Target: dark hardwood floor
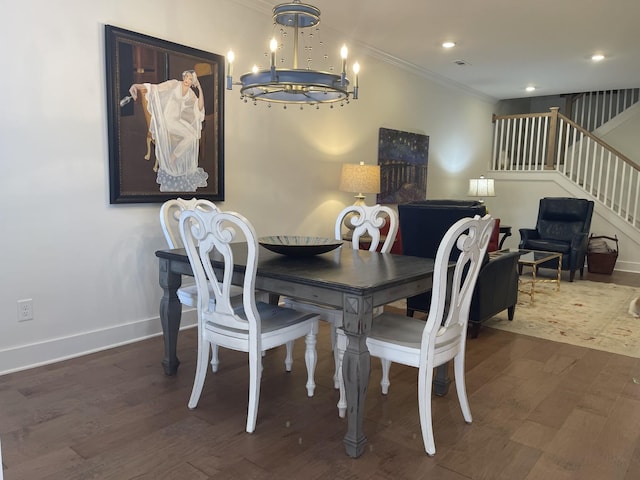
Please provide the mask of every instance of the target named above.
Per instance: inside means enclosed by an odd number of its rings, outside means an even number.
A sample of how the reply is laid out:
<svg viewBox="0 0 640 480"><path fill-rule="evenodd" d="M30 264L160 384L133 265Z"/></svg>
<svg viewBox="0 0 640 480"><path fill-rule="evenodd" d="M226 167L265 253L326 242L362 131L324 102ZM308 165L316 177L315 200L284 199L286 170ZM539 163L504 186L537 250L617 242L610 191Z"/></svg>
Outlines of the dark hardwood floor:
<svg viewBox="0 0 640 480"><path fill-rule="evenodd" d="M337 393L332 386L332 361L326 324L322 323L318 347L317 389L314 398L306 398L303 342L296 345L294 372L284 373L284 350L270 351L265 358L257 428L254 434L245 433L248 376L245 354L222 350L220 372L208 375L199 407L191 412L187 407L195 365L196 332L192 329L182 332L179 343L180 369L175 377L166 377L161 369L162 341L156 338L71 360L0 377L0 432L6 480L167 479L405 479L545 479L640 479L640 359L587 349L486 328L467 344L467 385L474 423L464 424L453 387L447 396L433 398L434 425L437 453L433 458L424 453L417 411L416 370L398 365L392 366L390 395L383 397L379 391L380 363L373 358L365 421L368 444L365 454L357 460L346 457L342 443L346 422L337 416ZM640 286L640 275L615 272L612 276L585 274L586 279Z"/></svg>

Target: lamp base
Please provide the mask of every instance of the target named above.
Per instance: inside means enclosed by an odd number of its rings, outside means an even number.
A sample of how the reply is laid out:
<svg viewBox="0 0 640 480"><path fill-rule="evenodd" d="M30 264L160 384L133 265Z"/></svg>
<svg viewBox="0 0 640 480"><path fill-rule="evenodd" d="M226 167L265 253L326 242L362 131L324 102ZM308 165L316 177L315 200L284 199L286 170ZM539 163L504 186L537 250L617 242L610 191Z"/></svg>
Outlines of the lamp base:
<svg viewBox="0 0 640 480"><path fill-rule="evenodd" d="M487 206L484 200L485 199L479 199L478 201L480 204L485 206L485 210L488 215L489 212L488 208Z"/></svg>

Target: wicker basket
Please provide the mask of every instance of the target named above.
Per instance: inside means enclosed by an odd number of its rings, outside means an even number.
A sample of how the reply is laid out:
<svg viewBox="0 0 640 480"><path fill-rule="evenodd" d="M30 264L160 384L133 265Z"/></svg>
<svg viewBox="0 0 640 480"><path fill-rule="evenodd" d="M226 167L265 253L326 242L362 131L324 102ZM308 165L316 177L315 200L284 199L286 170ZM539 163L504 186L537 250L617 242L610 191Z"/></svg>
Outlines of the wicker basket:
<svg viewBox="0 0 640 480"><path fill-rule="evenodd" d="M591 235L589 239L588 254L587 252L588 270L591 273L606 274L610 275L613 272L618 255L619 250L617 237L599 236L595 236ZM610 248L606 241L609 240L616 243L615 249Z"/></svg>

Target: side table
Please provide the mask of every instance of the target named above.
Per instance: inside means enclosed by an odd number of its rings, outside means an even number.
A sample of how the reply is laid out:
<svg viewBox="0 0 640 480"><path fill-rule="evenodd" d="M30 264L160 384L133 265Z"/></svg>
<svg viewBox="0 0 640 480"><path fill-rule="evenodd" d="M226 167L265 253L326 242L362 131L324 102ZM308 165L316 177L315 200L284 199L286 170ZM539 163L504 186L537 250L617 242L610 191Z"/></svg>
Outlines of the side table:
<svg viewBox="0 0 640 480"><path fill-rule="evenodd" d="M499 228L499 233L504 236L502 236L499 241L499 250L503 250L503 245L507 237L509 237L513 234L511 233L512 227L507 225L500 225Z"/></svg>
<svg viewBox="0 0 640 480"><path fill-rule="evenodd" d="M520 279L520 283L523 284L529 283L530 287L529 291L523 291L523 293L527 293L530 297L530 304L534 304L535 287L536 283L556 283L556 290L560 289L562 259L562 253L538 251L525 250L520 250L521 254L519 260L518 260L519 272L522 273L522 266L528 266L532 268L532 276L531 280L524 280ZM556 259L558 263L556 279L541 279L537 278L537 272L538 266L549 261Z"/></svg>

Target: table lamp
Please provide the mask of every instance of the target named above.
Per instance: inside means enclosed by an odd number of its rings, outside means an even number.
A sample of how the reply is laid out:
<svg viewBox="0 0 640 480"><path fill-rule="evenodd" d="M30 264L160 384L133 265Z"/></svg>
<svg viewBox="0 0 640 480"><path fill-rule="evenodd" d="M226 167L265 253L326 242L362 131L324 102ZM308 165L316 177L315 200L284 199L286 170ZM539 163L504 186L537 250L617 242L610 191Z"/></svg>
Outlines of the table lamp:
<svg viewBox="0 0 640 480"><path fill-rule="evenodd" d="M469 188L467 196L476 197L480 197L479 202L484 203L483 197L495 197L494 179L485 178L484 176L480 176L480 178L470 179L469 182Z"/></svg>
<svg viewBox="0 0 640 480"><path fill-rule="evenodd" d="M364 205L365 193L380 193L380 165L365 165L363 161L358 164L343 164L339 189L346 192L358 192L355 196L356 200L354 205Z"/></svg>

